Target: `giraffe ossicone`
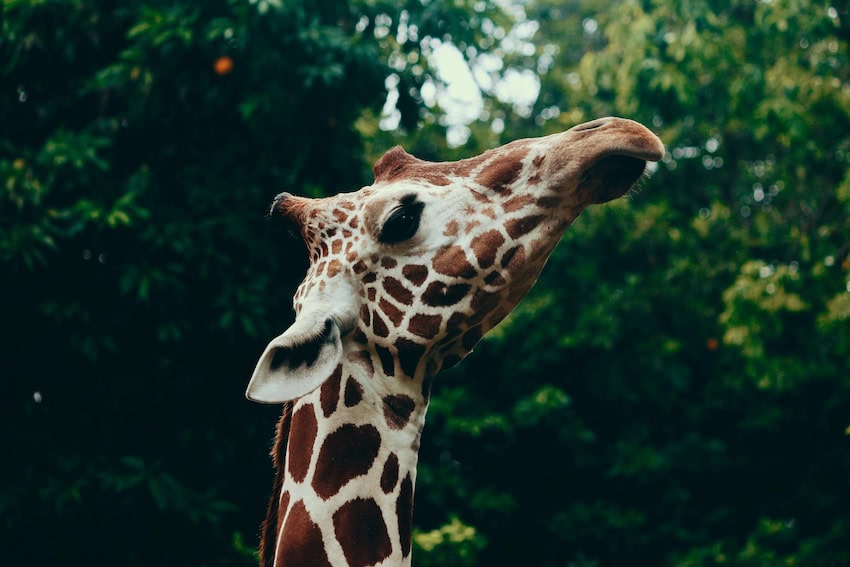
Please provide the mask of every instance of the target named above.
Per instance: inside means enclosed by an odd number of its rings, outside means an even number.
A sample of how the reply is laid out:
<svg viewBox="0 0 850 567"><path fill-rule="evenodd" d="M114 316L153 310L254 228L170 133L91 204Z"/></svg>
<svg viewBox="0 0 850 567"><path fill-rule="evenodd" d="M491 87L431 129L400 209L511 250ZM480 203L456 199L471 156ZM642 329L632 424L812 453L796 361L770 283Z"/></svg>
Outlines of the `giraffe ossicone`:
<svg viewBox="0 0 850 567"><path fill-rule="evenodd" d="M564 231L587 205L609 201L626 193L644 173L646 162L660 160L665 148L654 134L638 123L620 118L602 118L547 137L515 141L481 155L456 162L435 163L419 160L397 147L387 152L374 166L375 183L358 191L317 200L280 194L272 206L272 215L287 220L301 233L311 258L308 273L294 296L295 323L267 346L255 369L246 396L264 403L286 403L273 452L277 476L261 543L262 565L409 565L413 493L419 442L434 374L459 362L526 295Z"/></svg>

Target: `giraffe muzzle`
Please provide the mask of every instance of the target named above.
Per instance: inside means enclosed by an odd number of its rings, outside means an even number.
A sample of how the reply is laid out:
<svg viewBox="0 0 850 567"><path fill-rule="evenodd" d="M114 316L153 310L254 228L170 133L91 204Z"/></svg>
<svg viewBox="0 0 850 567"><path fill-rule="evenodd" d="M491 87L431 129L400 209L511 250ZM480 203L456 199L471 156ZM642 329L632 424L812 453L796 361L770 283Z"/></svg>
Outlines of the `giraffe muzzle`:
<svg viewBox="0 0 850 567"><path fill-rule="evenodd" d="M585 203L592 204L604 203L619 197L628 192L645 173L647 162L659 161L665 153L664 145L653 132L644 126L631 120L614 117L606 117L575 126L563 134L563 148L574 151L580 170L576 192Z"/></svg>
<svg viewBox="0 0 850 567"><path fill-rule="evenodd" d="M584 172L578 187L578 191L587 195L588 201L592 204L601 204L617 198L625 194L634 187L637 182L643 177L646 169L646 162L641 159L625 155L612 155L604 157Z"/></svg>

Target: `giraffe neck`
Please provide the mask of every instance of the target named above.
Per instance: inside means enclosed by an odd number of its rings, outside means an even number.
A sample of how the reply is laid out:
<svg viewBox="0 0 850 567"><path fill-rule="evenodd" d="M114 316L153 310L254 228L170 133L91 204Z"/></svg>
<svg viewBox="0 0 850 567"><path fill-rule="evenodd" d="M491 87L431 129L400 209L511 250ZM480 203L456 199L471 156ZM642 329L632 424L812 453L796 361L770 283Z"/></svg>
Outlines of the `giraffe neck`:
<svg viewBox="0 0 850 567"><path fill-rule="evenodd" d="M347 566L352 565L410 565L413 496L420 436L428 404L415 382L406 377L386 378L363 361L365 353L359 353L339 365L322 387L294 402L282 418L274 450L278 467L275 494L270 504L265 533L264 550L263 565ZM394 386L393 392L380 391L387 383Z"/></svg>

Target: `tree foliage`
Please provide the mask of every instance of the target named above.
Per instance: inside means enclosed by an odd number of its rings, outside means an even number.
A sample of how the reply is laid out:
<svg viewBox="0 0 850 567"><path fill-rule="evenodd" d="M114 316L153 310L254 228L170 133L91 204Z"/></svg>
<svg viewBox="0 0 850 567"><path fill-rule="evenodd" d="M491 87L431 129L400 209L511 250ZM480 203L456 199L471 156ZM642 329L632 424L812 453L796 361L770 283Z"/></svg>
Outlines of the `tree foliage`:
<svg viewBox="0 0 850 567"><path fill-rule="evenodd" d="M531 295L436 392L425 437L428 473L419 487L419 509L439 516L444 508L487 538L479 564L590 565L849 565L848 416L850 412L848 345L850 286L850 219L846 187L850 176L850 77L848 4L700 2L535 2L527 6L529 18L540 23L535 39L541 91L529 118L492 106L506 125L498 140L556 131L600 115L626 115L653 126L668 146L668 154L644 187L627 200L587 211L568 232ZM494 132L492 115L477 128L490 138Z"/></svg>
<svg viewBox="0 0 850 567"><path fill-rule="evenodd" d="M264 212L273 194L284 190L315 196L351 190L369 182L369 162L396 142L425 159L456 159L515 138L548 134L601 115L627 115L657 130L670 151L631 198L585 212L567 233L529 297L464 363L438 379L423 442L416 500L415 565L455 565L850 565L850 240L850 8L847 3L628 0L620 2L535 0L512 6L497 2L213 0L207 2L6 0L0 33L0 290L5 465L0 473L0 519L4 557L16 563L250 565L272 476L267 451L277 409L248 404L241 398L250 370L266 341L288 325L292 292L306 268L303 245L266 225ZM460 146L448 144L452 110L427 93L446 89L429 53L450 42L465 56L482 91L479 118L461 125ZM533 103L510 95L518 76L540 89Z"/></svg>

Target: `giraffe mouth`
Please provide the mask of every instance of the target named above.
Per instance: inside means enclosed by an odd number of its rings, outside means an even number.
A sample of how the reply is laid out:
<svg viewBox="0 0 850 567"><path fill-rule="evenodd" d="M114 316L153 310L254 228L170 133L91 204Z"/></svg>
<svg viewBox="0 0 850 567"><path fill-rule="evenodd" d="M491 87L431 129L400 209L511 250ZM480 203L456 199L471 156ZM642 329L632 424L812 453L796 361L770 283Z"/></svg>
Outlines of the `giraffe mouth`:
<svg viewBox="0 0 850 567"><path fill-rule="evenodd" d="M607 202L622 196L627 193L644 174L646 166L646 160L630 155L616 154L603 157L586 170L579 181L578 193L586 197L590 204L598 204Z"/></svg>

